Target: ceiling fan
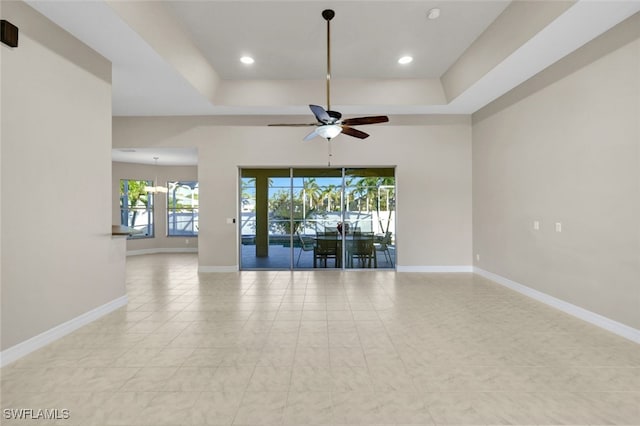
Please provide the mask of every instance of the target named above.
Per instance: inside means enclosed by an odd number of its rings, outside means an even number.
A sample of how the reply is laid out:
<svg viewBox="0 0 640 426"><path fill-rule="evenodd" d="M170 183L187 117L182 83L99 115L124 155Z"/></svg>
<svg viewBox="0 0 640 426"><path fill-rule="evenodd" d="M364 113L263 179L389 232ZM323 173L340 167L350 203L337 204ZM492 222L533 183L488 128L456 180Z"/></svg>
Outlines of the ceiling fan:
<svg viewBox="0 0 640 426"><path fill-rule="evenodd" d="M329 140L337 136L341 133L361 139L367 138L369 134L356 129L350 126L358 125L373 124L388 122L389 118L386 116L373 116L342 119L342 115L340 112L331 110L330 99L331 63L330 22L336 14L333 10L327 9L322 12L322 16L327 22L327 70L326 85L327 107L326 111L322 106L310 104L309 106L317 121L316 123L304 124L269 124L269 126L277 126L300 127L315 126L316 128L303 139L307 141L319 136Z"/></svg>

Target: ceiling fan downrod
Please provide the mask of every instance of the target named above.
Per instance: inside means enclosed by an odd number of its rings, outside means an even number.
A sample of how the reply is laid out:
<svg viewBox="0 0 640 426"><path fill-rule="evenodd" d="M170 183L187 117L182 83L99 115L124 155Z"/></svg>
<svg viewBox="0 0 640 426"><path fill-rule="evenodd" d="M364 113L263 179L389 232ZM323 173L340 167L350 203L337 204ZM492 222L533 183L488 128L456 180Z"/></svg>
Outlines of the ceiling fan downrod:
<svg viewBox="0 0 640 426"><path fill-rule="evenodd" d="M332 9L327 9L322 12L322 16L327 22L327 63L326 86L327 110L331 110L330 99L330 91L331 69L331 50L330 27L330 21L335 17L335 13Z"/></svg>

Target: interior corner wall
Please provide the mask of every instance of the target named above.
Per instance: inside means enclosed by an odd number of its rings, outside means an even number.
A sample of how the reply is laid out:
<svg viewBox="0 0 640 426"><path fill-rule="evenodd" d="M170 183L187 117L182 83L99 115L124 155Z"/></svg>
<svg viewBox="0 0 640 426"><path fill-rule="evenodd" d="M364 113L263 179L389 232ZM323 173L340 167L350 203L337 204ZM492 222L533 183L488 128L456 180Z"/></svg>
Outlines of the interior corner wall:
<svg viewBox="0 0 640 426"><path fill-rule="evenodd" d="M640 18L637 14L473 116L473 250L480 258L474 266L636 329L640 328ZM561 223L561 232L556 232L556 223ZM534 229L534 221L539 222L539 230Z"/></svg>
<svg viewBox="0 0 640 426"><path fill-rule="evenodd" d="M425 124L368 126L371 137L364 141L342 135L331 142L333 154L331 164L336 167L347 166L396 166L397 192L397 263L399 268L459 267L471 265L471 130L470 117L424 118ZM114 148L156 147L198 147L198 178L200 187L199 234L199 266L216 270L232 270L238 267L238 226L227 224L227 218L237 217L239 208L238 193L238 167L327 167L328 142L319 138L309 142L302 142L306 130L297 128L271 128L264 126L222 126L214 124L214 120L206 117L114 117Z"/></svg>
<svg viewBox="0 0 640 426"><path fill-rule="evenodd" d="M2 270L1 350L6 350L125 295L123 245L111 237L111 63L20 1L2 1L2 18L11 21L21 31L18 48L1 47L1 116Z"/></svg>
<svg viewBox="0 0 640 426"><path fill-rule="evenodd" d="M157 180L160 184L164 185L169 181L198 181L197 166L160 166L119 162L113 162L112 167L113 174L112 185L112 223L120 226L120 203L119 196L121 179L149 180L153 181ZM196 251L198 246L198 237L167 237L167 194L155 194L154 207L154 230L155 236L151 238L127 239L127 252L141 251L146 253L156 251Z"/></svg>

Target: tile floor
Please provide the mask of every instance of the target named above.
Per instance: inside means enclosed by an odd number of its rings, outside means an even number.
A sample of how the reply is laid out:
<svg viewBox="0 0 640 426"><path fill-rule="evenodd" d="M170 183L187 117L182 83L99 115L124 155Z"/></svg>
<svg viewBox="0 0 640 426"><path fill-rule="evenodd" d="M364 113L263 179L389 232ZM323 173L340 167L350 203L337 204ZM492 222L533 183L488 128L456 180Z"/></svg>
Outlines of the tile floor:
<svg viewBox="0 0 640 426"><path fill-rule="evenodd" d="M640 346L531 300L472 274L429 274L364 271L247 272L220 274L198 274L195 254L139 256L128 258L127 274L129 305L2 369L2 408L69 409L70 419L56 422L63 425L308 425L377 424L404 425L463 424L468 425L640 425ZM46 421L6 420L3 412L2 425L54 424Z"/></svg>

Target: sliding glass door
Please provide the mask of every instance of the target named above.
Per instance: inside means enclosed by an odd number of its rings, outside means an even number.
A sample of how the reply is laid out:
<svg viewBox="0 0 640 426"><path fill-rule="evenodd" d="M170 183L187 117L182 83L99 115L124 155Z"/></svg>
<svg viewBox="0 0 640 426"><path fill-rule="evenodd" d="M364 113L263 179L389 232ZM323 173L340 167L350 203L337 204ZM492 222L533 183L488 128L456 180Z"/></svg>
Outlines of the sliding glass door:
<svg viewBox="0 0 640 426"><path fill-rule="evenodd" d="M294 168L290 169L240 169L240 222L241 244L240 249L241 269L391 268L395 268L395 180L393 168Z"/></svg>

